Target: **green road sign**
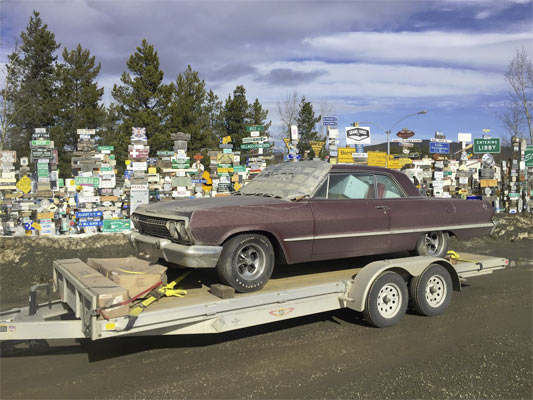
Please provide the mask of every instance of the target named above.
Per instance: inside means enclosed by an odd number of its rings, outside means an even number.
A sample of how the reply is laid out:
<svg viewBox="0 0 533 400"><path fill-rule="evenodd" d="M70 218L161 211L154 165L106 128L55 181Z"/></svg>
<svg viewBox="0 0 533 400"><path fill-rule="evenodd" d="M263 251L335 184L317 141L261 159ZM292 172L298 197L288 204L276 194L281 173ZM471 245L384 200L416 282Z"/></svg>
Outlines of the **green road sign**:
<svg viewBox="0 0 533 400"><path fill-rule="evenodd" d="M474 139L474 154L491 153L500 153L501 151L500 142L500 138L492 138L488 139Z"/></svg>
<svg viewBox="0 0 533 400"><path fill-rule="evenodd" d="M52 143L51 142L50 140L32 140L31 142L31 146L37 147L44 146L48 146Z"/></svg>
<svg viewBox="0 0 533 400"><path fill-rule="evenodd" d="M114 150L114 146L98 146L98 151L112 151Z"/></svg>
<svg viewBox="0 0 533 400"><path fill-rule="evenodd" d="M242 150L253 149L266 148L270 148L270 143L266 142L268 143L247 143L241 144L240 149Z"/></svg>
<svg viewBox="0 0 533 400"><path fill-rule="evenodd" d="M157 151L157 156L174 156L175 154L175 152L173 151Z"/></svg>
<svg viewBox="0 0 533 400"><path fill-rule="evenodd" d="M246 166L242 165L234 165L233 168L234 172L246 172Z"/></svg>
<svg viewBox="0 0 533 400"><path fill-rule="evenodd" d="M259 131L264 131L265 129L263 125L252 125L250 126L246 126L246 132Z"/></svg>
<svg viewBox="0 0 533 400"><path fill-rule="evenodd" d="M100 187L99 186L99 178L97 177L84 177L76 176L75 179L75 184L78 186L83 185L92 186L96 188Z"/></svg>
<svg viewBox="0 0 533 400"><path fill-rule="evenodd" d="M527 167L533 167L533 145L528 145L525 152L525 158L524 156L526 168Z"/></svg>
<svg viewBox="0 0 533 400"><path fill-rule="evenodd" d="M115 220L103 220L103 232L117 232L130 231L130 219L119 219Z"/></svg>

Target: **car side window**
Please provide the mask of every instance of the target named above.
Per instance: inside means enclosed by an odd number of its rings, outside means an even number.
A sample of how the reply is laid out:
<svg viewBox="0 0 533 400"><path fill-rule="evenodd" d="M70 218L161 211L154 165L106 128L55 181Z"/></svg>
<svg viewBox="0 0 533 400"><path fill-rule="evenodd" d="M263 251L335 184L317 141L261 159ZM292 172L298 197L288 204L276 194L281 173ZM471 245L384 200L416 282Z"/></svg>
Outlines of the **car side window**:
<svg viewBox="0 0 533 400"><path fill-rule="evenodd" d="M318 190L316 197L331 199L371 199L375 198L374 187L374 175L340 173L342 174L331 174L329 178L329 184L326 197L323 192L324 192L323 187ZM318 196L319 192L321 196Z"/></svg>
<svg viewBox="0 0 533 400"><path fill-rule="evenodd" d="M391 178L385 175L376 175L377 199L388 198L397 198L406 197L405 193L401 190L397 183Z"/></svg>

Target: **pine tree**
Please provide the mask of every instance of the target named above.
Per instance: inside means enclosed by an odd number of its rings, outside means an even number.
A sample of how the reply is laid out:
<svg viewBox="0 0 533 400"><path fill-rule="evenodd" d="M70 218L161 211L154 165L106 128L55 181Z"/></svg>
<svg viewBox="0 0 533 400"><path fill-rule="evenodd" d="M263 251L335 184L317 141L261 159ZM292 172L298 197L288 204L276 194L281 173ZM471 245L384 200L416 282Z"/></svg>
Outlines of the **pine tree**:
<svg viewBox="0 0 533 400"><path fill-rule="evenodd" d="M230 135L234 144L234 149L239 149L242 142L242 138L246 135L245 127L246 125L245 120L249 118L249 105L246 96L246 89L241 84L235 88L232 98L230 94L225 102L223 116L224 114L224 123L226 130L226 135Z"/></svg>
<svg viewBox="0 0 533 400"><path fill-rule="evenodd" d="M314 152L311 147L310 141L315 141L323 139L315 128L317 123L321 121L321 116L316 117L311 102L307 101L306 100L304 95L301 100L297 119L297 123L299 136L299 141L297 146L301 155L303 156L305 151L310 151L309 156L311 158L315 156Z"/></svg>
<svg viewBox="0 0 533 400"><path fill-rule="evenodd" d="M175 85L173 85L173 93L171 105L171 113L170 126L176 131L184 132L190 134L191 138L188 150L192 153L198 152L202 149L211 147L217 142L212 132L209 128L209 117L205 108L207 97L205 86L205 81L200 79L197 72L192 70L189 64L186 70L178 75Z"/></svg>
<svg viewBox="0 0 533 400"><path fill-rule="evenodd" d="M166 124L168 123L171 86L163 84L164 73L160 69L159 57L153 46L143 39L141 46L136 48L136 52L132 54L127 62L127 66L130 72L124 72L121 77L122 86L114 85L112 95L116 103L120 124L117 128L110 144L115 146L115 154L119 160L127 159L127 148L132 127L145 127L151 152L154 153L158 150L165 150L170 148L172 143Z"/></svg>
<svg viewBox="0 0 533 400"><path fill-rule="evenodd" d="M70 175L70 163L71 151L75 150L78 138L76 132L77 128L87 128L94 129L100 126L106 113L100 102L104 92L104 88L99 88L95 80L100 70L100 64L95 65L95 57L90 55L89 50L84 50L79 43L76 49L69 52L66 47L62 54L65 63L58 66L58 73L60 84L58 94L59 102L61 107L57 125L63 133L64 142L60 148L64 151L59 151L60 165L60 170L62 174Z"/></svg>
<svg viewBox="0 0 533 400"><path fill-rule="evenodd" d="M266 122L268 115L268 110L264 110L258 99L256 98L253 104L250 105L249 116L252 121L254 125L264 125L264 131L261 135L270 136L268 131L271 125L272 125L272 121Z"/></svg>
<svg viewBox="0 0 533 400"><path fill-rule="evenodd" d="M206 101L204 107L204 111L207 117L208 129L214 137L217 142L219 142L226 132L224 124L223 104L219 97L210 89L206 96Z"/></svg>
<svg viewBox="0 0 533 400"><path fill-rule="evenodd" d="M9 63L14 66L13 73L9 78L8 86L13 90L7 95L12 105L11 123L9 135L12 148L17 151L19 156L29 155L29 144L34 128L41 127L50 128L54 126L58 110L58 104L56 100L56 64L57 56L53 55L60 45L55 40L55 36L43 22L38 12L34 10L26 30L20 34L22 41L19 52L13 52L9 57Z"/></svg>

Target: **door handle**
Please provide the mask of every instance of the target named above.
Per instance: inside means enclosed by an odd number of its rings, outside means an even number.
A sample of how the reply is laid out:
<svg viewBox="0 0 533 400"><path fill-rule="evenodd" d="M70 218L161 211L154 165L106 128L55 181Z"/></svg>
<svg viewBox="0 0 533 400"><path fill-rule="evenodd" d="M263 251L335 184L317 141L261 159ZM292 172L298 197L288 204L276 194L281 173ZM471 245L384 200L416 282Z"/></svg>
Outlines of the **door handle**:
<svg viewBox="0 0 533 400"><path fill-rule="evenodd" d="M390 207L384 205L380 205L375 207L377 209L382 209L386 211L391 209L390 208Z"/></svg>

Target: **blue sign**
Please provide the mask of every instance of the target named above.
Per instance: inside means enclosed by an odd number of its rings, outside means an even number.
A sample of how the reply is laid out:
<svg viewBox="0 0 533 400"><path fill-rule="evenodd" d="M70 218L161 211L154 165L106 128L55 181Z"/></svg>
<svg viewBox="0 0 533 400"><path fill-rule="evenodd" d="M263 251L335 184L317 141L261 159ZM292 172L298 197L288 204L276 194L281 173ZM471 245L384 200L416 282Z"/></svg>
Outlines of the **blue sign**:
<svg viewBox="0 0 533 400"><path fill-rule="evenodd" d="M323 116L321 120L323 126L336 126L338 122L337 117L335 116Z"/></svg>
<svg viewBox="0 0 533 400"><path fill-rule="evenodd" d="M77 226L84 227L99 226L103 226L103 220L100 220L96 221L80 221Z"/></svg>
<svg viewBox="0 0 533 400"><path fill-rule="evenodd" d="M34 228L32 226L32 222L25 222L27 223L23 223L23 226L25 230L34 230Z"/></svg>
<svg viewBox="0 0 533 400"><path fill-rule="evenodd" d="M441 142L430 142L430 153L445 154L449 154L450 152L450 145L449 143Z"/></svg>
<svg viewBox="0 0 533 400"><path fill-rule="evenodd" d="M101 211L93 211L91 212L76 212L75 214L76 218L84 218L101 217L103 216L103 212Z"/></svg>
<svg viewBox="0 0 533 400"><path fill-rule="evenodd" d="M127 179L131 179L133 176L133 170L125 170L124 173L124 177Z"/></svg>
<svg viewBox="0 0 533 400"><path fill-rule="evenodd" d="M205 184L206 182L206 180L204 179L191 179L191 183L196 184Z"/></svg>

